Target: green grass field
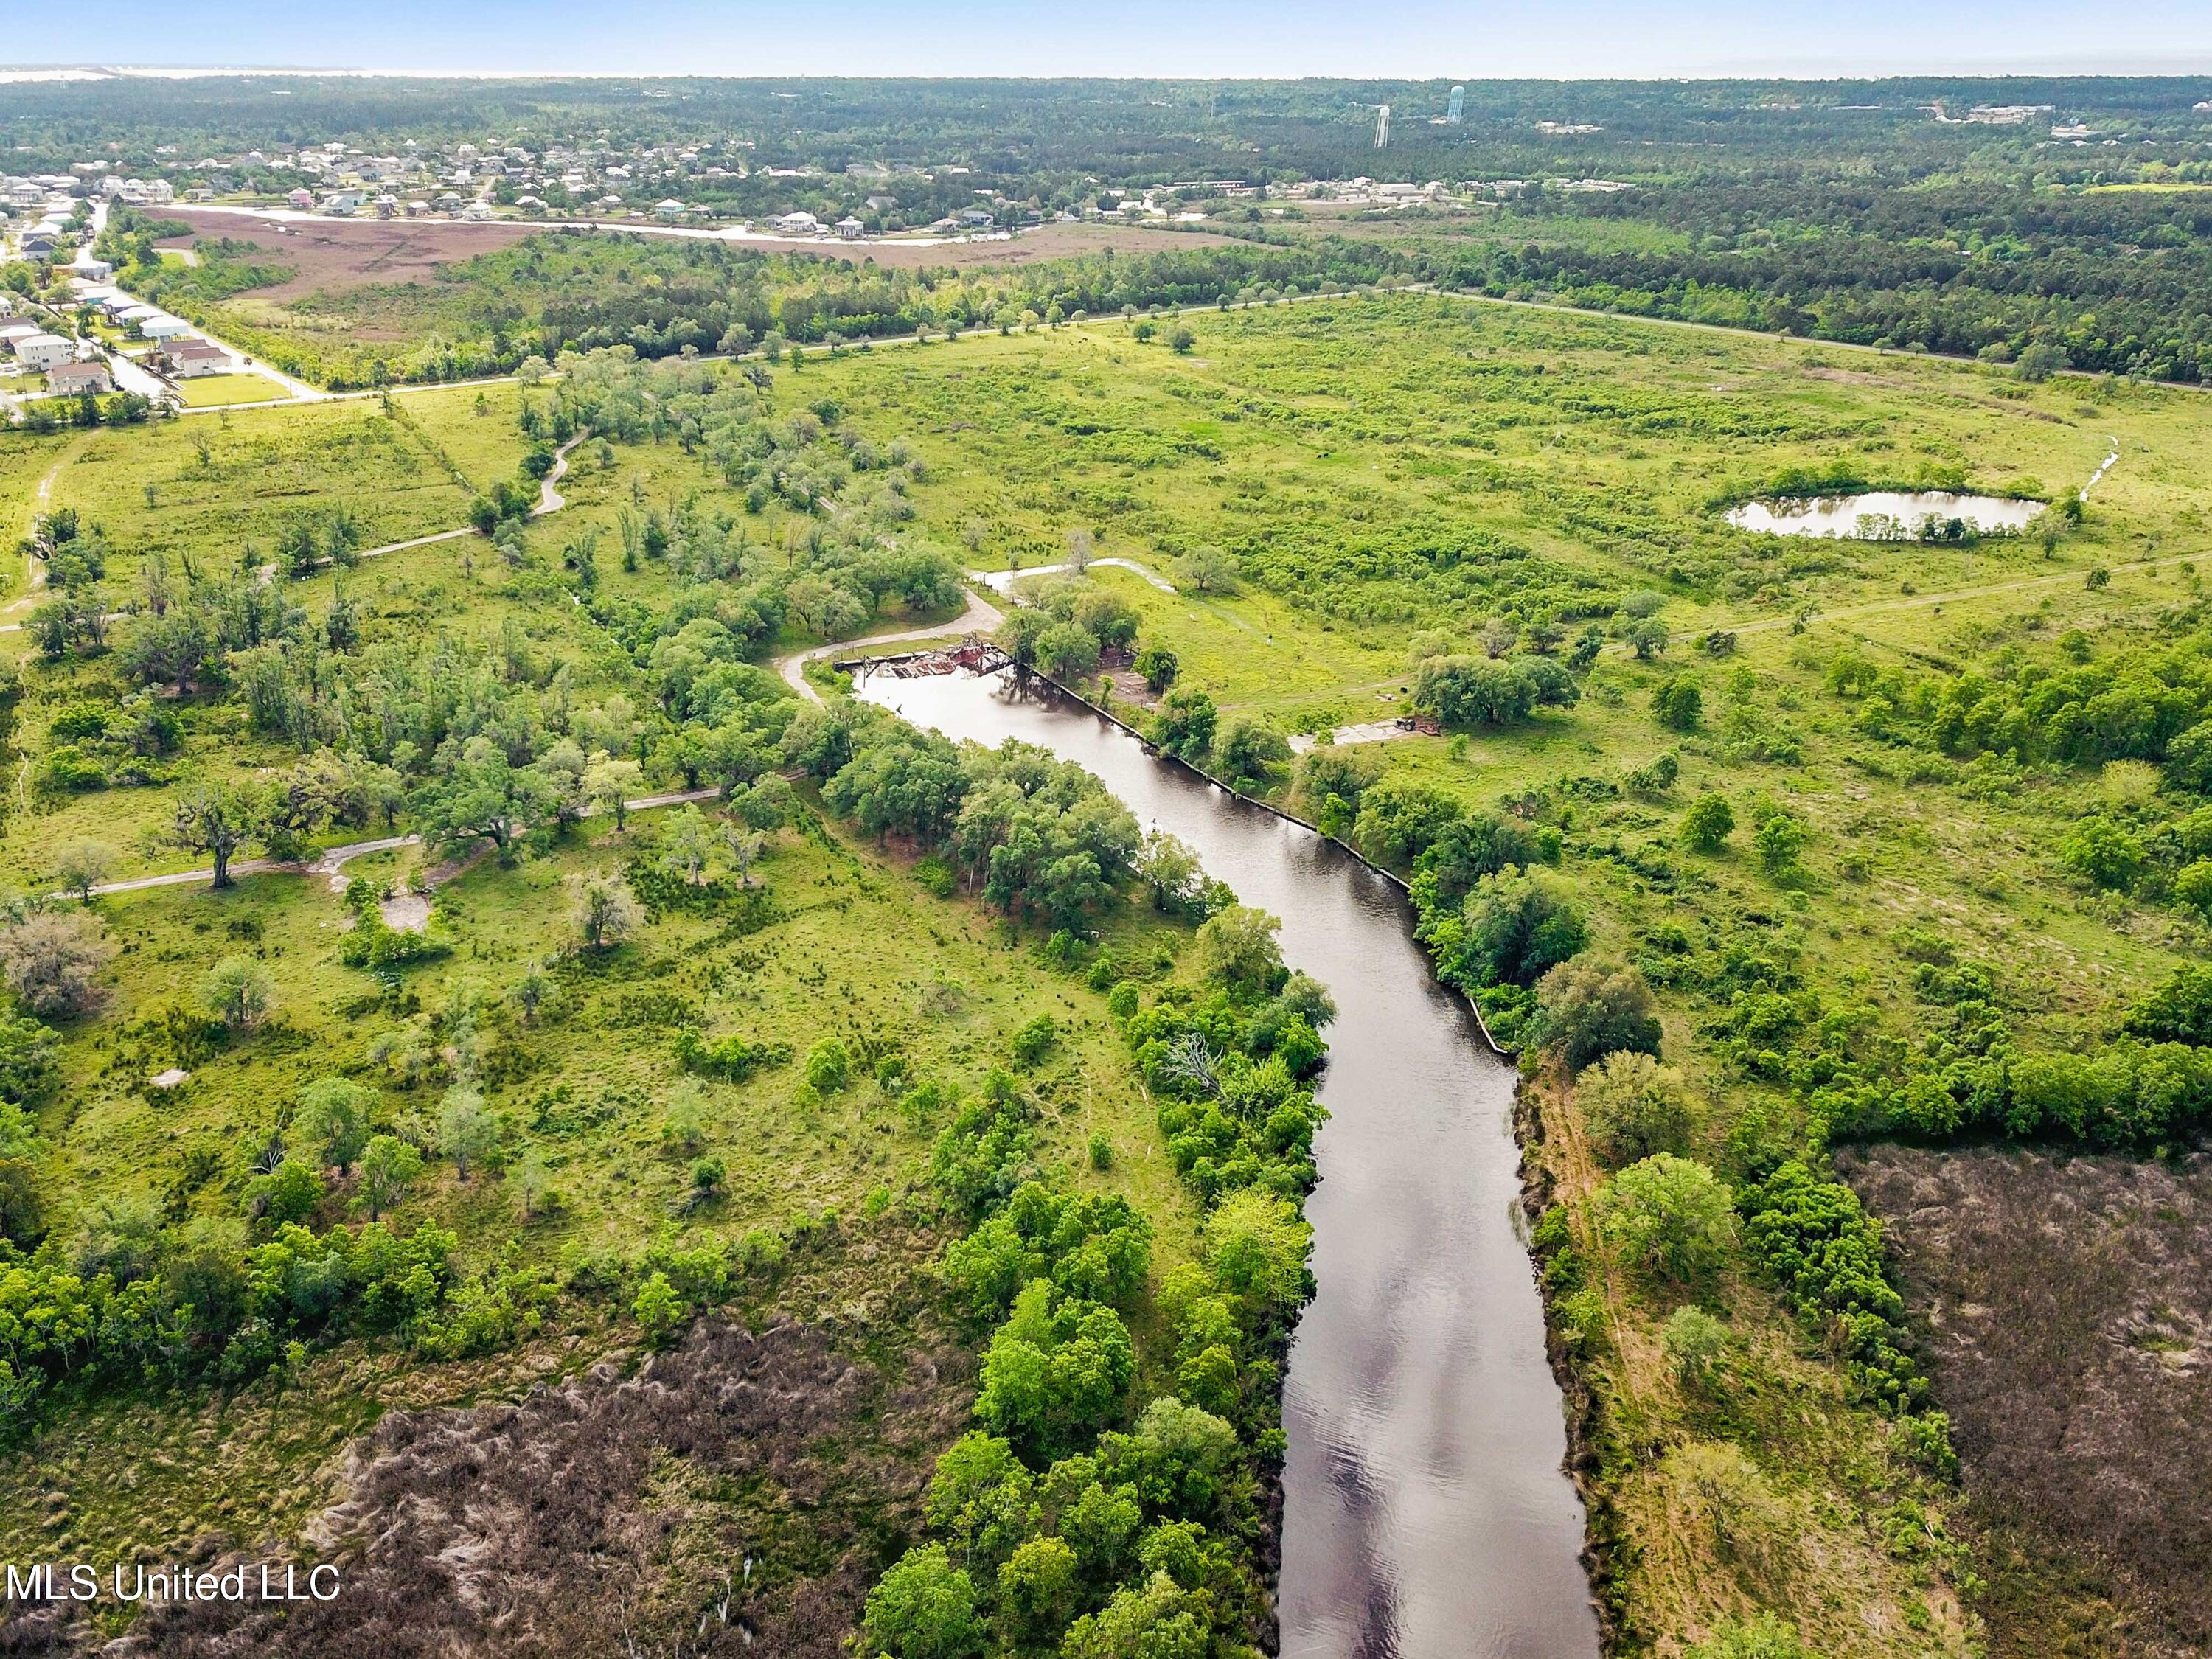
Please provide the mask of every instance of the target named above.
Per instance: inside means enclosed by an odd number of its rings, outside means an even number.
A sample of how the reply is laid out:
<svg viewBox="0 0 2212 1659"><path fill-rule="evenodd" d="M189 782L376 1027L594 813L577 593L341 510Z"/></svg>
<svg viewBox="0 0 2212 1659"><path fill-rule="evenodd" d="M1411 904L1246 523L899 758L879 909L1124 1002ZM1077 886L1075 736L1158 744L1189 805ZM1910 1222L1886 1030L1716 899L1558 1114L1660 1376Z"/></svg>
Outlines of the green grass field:
<svg viewBox="0 0 2212 1659"><path fill-rule="evenodd" d="M204 408L261 402L288 397L287 388L261 374L245 373L198 377L179 383L179 393L186 407Z"/></svg>

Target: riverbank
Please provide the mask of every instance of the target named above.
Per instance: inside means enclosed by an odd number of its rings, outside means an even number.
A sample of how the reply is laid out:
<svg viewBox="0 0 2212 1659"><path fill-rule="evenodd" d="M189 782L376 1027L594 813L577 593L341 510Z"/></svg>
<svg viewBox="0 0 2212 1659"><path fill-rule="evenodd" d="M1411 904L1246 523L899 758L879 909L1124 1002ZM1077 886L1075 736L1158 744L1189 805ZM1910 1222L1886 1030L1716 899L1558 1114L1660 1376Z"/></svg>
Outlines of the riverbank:
<svg viewBox="0 0 2212 1659"><path fill-rule="evenodd" d="M1315 1143L1321 1178L1307 1202L1316 1290L1294 1335L1284 1383L1285 1510L1279 1609L1283 1653L1529 1653L1548 1659L1591 1659L1601 1639L1583 1566L1583 1516L1565 1471L1569 1446L1520 1211L1522 1162L1511 1121L1516 1079L1459 996L1441 988L1413 933L1404 885L1279 809L1236 793L1188 766L1162 766L1126 721L1043 683L954 676L860 679L855 693L957 740L1019 738L1085 767L1139 817L1181 837L1246 902L1279 916L1285 963L1323 980L1339 1005L1318 1095L1331 1114Z"/></svg>

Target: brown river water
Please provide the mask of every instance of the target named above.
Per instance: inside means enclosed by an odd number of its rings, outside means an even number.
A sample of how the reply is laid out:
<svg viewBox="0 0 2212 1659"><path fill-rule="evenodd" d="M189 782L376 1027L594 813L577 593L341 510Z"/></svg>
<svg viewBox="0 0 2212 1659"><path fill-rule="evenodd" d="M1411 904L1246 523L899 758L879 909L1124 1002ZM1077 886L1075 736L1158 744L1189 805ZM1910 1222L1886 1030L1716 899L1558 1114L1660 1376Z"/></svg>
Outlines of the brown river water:
<svg viewBox="0 0 2212 1659"><path fill-rule="evenodd" d="M1331 1115L1316 1142L1321 1181L1308 1201L1317 1291L1297 1328L1285 1376L1285 1514L1279 1607L1284 1659L1595 1659L1599 1636L1583 1562L1583 1510L1562 1468L1566 1449L1561 1396L1546 1359L1541 1311L1519 1206L1519 1158L1510 1124L1516 1073L1490 1051L1465 1004L1437 986L1413 935L1410 906L1392 884L1318 836L1146 753L1136 739L1074 703L1020 690L1004 675L865 679L858 694L956 739L1023 739L1085 765L1145 823L1181 836L1242 900L1281 917L1284 957L1327 984L1340 1008L1318 1092Z"/></svg>

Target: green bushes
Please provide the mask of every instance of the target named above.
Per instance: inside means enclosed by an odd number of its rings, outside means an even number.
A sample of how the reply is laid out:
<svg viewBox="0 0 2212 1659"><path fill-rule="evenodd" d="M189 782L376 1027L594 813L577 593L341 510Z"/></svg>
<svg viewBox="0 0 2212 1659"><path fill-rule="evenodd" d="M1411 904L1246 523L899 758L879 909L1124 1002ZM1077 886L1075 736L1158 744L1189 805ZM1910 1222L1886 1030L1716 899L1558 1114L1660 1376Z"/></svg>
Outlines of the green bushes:
<svg viewBox="0 0 2212 1659"><path fill-rule="evenodd" d="M1701 1163L1662 1152L1632 1164L1618 1172L1599 1197L1595 1209L1601 1225L1626 1256L1655 1277L1692 1285L1711 1279L1736 1242L1736 1219L1729 1189Z"/></svg>
<svg viewBox="0 0 2212 1659"><path fill-rule="evenodd" d="M674 1051L677 1061L687 1070L726 1082L745 1082L758 1070L787 1063L793 1055L790 1045L779 1042L754 1043L735 1035L709 1041L696 1030L687 1029L678 1033Z"/></svg>
<svg viewBox="0 0 2212 1659"><path fill-rule="evenodd" d="M1434 656L1419 664L1413 693L1415 706L1449 725L1504 726L1524 720L1539 706L1571 708L1580 700L1580 688L1565 666L1548 656L1534 655L1499 659L1467 656Z"/></svg>
<svg viewBox="0 0 2212 1659"><path fill-rule="evenodd" d="M1919 1410L1926 1400L1927 1385L1905 1349L1903 1300L1886 1277L1880 1224L1865 1213L1855 1193L1843 1183L1819 1179L1805 1163L1793 1159L1739 1194L1744 1237L1750 1251L1810 1328L1839 1343L1853 1383L1887 1410L1901 1414Z"/></svg>

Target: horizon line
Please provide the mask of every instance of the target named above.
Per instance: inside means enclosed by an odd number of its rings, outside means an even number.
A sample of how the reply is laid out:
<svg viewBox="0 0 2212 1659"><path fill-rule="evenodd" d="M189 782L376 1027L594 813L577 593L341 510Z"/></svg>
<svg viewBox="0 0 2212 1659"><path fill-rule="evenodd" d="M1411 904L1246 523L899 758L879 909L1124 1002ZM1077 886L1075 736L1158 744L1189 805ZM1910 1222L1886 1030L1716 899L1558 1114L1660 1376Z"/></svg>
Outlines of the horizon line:
<svg viewBox="0 0 2212 1659"><path fill-rule="evenodd" d="M38 83L58 85L137 79L323 77L443 81L550 81L1022 82L1057 82L1161 84L1345 82L1396 81L1412 84L1504 85L1529 82L1657 84L1771 81L1804 85L1946 80L2203 81L2212 76L2212 48L2205 48L2199 68L2173 69L2169 53L2158 70L2071 67L1974 67L1819 72L1802 69L1728 64L1644 74L1413 75L1386 72L1281 75L1232 73L1166 75L1054 73L948 75L839 73L808 70L748 74L657 70L393 68L331 64L112 64L92 62L0 64L0 85Z"/></svg>

